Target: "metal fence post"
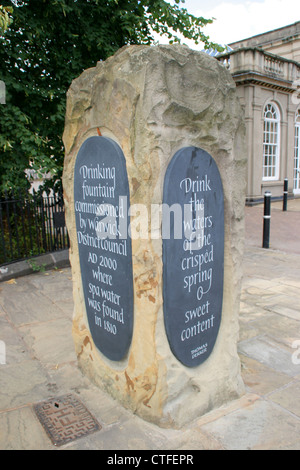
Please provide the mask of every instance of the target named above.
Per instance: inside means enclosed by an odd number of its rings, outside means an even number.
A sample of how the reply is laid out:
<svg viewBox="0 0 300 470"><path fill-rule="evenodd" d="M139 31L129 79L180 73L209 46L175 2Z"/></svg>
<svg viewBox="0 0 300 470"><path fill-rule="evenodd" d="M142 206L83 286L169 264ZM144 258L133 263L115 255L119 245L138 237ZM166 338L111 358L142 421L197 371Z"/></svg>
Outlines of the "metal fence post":
<svg viewBox="0 0 300 470"><path fill-rule="evenodd" d="M270 190L265 192L264 201L264 213L263 220L264 218L263 225L263 248L269 248L270 233L270 229L271 209L271 194Z"/></svg>
<svg viewBox="0 0 300 470"><path fill-rule="evenodd" d="M288 180L289 179L285 178L284 183L283 200L283 211L287 211L287 206L288 190Z"/></svg>

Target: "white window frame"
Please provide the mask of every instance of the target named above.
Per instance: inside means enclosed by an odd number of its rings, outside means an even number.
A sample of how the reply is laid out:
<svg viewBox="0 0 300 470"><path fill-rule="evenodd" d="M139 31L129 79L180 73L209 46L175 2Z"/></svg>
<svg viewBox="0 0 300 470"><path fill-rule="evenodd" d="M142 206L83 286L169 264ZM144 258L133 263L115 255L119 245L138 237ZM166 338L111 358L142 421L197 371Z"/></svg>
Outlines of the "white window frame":
<svg viewBox="0 0 300 470"><path fill-rule="evenodd" d="M294 194L300 194L300 190L299 185L300 174L297 175L296 171L299 171L300 167L300 108L296 111L295 118L295 131L294 152L294 162L293 183L293 190Z"/></svg>
<svg viewBox="0 0 300 470"><path fill-rule="evenodd" d="M263 181L275 181L279 179L280 153L281 115L278 106L274 102L270 102L265 105L264 110L263 135L263 175L262 177Z"/></svg>

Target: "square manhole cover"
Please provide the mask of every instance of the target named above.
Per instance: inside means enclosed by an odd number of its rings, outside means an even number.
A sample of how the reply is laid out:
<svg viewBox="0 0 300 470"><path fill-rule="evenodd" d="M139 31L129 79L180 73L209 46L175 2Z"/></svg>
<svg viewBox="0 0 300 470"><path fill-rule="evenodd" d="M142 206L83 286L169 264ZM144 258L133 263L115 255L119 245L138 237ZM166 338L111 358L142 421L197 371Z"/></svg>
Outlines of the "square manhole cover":
<svg viewBox="0 0 300 470"><path fill-rule="evenodd" d="M51 399L34 405L35 412L38 418L54 445L59 446L63 445L78 438L82 437L95 432L101 429L100 425L87 409L77 398L70 394L55 399Z"/></svg>

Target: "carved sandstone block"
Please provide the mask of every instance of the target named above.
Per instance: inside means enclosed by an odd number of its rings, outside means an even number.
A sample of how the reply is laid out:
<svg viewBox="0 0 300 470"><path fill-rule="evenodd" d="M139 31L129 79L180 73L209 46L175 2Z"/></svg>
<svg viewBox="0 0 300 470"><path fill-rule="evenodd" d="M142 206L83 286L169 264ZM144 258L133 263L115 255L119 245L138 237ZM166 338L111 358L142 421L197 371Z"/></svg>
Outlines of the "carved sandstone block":
<svg viewBox="0 0 300 470"><path fill-rule="evenodd" d="M244 389L240 374L240 364L237 351L239 302L244 232L245 152L243 113L236 94L235 85L230 75L217 60L184 46L128 46L107 60L86 71L73 82L68 92L64 142L66 151L63 180L66 209L66 219L71 242L70 256L73 279L74 305L73 334L79 366L92 380L125 406L145 419L163 426L181 426L196 417L241 395ZM157 217L163 198L166 171L175 154L182 150L187 171L176 184L178 194L184 190L198 200L205 213L198 215L199 229L206 222L202 235L202 245L191 251L192 263L197 264L196 251L202 253L208 277L217 253L218 238L214 230L218 211L206 213L207 205L203 187L213 209L213 196L217 190L209 181L208 171L202 175L199 168L203 152L216 164L222 184L222 205L224 258L219 266L224 266L222 292L212 294L221 296L222 309L213 349L200 365L185 364L172 351L166 331L164 316L164 295L172 295L172 287L164 294L163 277L163 246L160 224ZM105 317L110 320L112 330L124 324L125 308L121 313L121 304L129 277L123 280L118 276L106 279L112 292L108 295L108 286L98 284L94 275L94 295L85 291L80 262L80 253L84 242L78 236L80 217L87 223L91 217L85 212L75 212L75 203L89 197L83 184L93 186L87 172L84 184L84 170L75 171L76 161L83 144L91 137L97 138L100 130L102 142L114 142L124 156L129 188L129 215L132 270L132 304L133 326L129 346L120 360L111 359L96 345L89 323L85 297L89 295L94 302L95 320L103 330ZM180 334L187 319L190 330L182 336L186 345L191 335L199 335L199 347L192 350L202 351L201 333L214 327L213 297L202 297L209 286L199 290L195 302L195 313L188 319L183 301ZM119 323L103 306L103 295L116 296L106 303L118 312ZM114 182L102 180L111 189L111 198L116 196L117 176ZM94 270L98 269L100 251L88 248L85 257L97 255L97 262ZM106 264L102 270L108 277L113 268L106 265L112 261L102 259ZM99 152L99 162L107 169L110 163ZM196 273L186 259L183 265L188 274ZM96 169L98 159L94 159L86 167ZM108 200L103 192L98 194L103 204ZM193 315L201 316L201 323L198 317L192 324ZM195 282L205 282L197 275ZM120 203L113 202L114 206L120 209ZM100 292L101 287L106 289L106 294ZM114 258L109 251L106 258ZM93 275L90 257L90 275ZM178 253L178 263L183 262ZM191 156L194 150L196 160ZM181 286L184 290L184 277Z"/></svg>

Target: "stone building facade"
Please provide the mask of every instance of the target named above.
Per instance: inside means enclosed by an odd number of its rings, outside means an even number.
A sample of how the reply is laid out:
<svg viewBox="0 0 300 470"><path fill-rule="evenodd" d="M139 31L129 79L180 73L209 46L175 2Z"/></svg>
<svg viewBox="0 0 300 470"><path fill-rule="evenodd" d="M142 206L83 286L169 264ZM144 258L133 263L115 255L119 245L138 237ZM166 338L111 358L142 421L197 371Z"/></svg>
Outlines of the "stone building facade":
<svg viewBox="0 0 300 470"><path fill-rule="evenodd" d="M284 179L288 178L289 190L289 196L300 197L300 25L300 21L292 25L230 44L231 51L218 57L225 67L229 69L236 83L239 97L245 108L245 114L248 160L246 204L251 205L262 201L266 190L271 191L273 199L281 198L283 194Z"/></svg>

